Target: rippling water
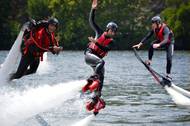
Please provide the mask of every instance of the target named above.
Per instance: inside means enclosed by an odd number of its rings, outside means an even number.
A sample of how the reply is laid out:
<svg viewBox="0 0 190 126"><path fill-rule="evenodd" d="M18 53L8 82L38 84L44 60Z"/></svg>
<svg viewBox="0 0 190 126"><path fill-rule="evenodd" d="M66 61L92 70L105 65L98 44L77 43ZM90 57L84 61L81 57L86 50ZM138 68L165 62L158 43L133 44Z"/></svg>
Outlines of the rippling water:
<svg viewBox="0 0 190 126"><path fill-rule="evenodd" d="M162 125L167 126L190 126L190 109L186 108L182 108L175 105L165 90L159 85L158 86L143 65L137 60L132 51L112 51L105 59L106 63L105 66L106 70L105 77L105 81L103 91L103 96L107 104L106 108L93 120L90 126L132 126L130 125L139 126L154 125L158 126ZM68 82L74 80L82 80L87 78L92 72L91 68L84 63L83 51L66 51L57 56L48 55L48 64L50 68L46 73L40 74L36 74L24 77L22 79L11 82L8 86L4 86L1 90L1 92L7 92L15 90L20 91L26 90L30 88L33 88L44 85L54 85L63 82ZM62 106L58 106L45 112L39 114L52 126L60 126L71 125L73 121L76 121L82 119L88 115L84 109L83 102L78 98L62 104ZM176 51L173 60L172 77L175 84L185 89L190 89L190 51ZM160 73L165 73L165 66L166 62L165 57L165 52L159 51L154 54L152 67ZM35 117L32 117L19 123L15 126L41 126L36 120ZM2 63L6 56L7 52L2 50L0 53L0 63ZM140 51L139 53L144 59L147 58L147 51Z"/></svg>

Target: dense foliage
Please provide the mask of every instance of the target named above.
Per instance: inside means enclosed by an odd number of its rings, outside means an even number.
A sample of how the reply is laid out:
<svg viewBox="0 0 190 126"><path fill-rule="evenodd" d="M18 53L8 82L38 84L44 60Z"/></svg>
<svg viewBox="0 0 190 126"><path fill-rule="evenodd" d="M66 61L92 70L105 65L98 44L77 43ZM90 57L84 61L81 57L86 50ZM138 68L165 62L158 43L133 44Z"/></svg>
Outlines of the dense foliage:
<svg viewBox="0 0 190 126"><path fill-rule="evenodd" d="M114 21L118 23L119 27L118 35L116 39L117 43L115 49L130 49L132 45L138 43L144 36L148 31L150 27L150 20L152 16L157 15L161 15L173 31L175 35L176 41L176 49L190 49L189 39L190 33L190 16L190 1L188 0L125 0L100 0L98 8L96 15L96 21L99 26L104 30L106 25L109 21ZM9 1L0 1L0 8L1 11L0 16L0 38L1 42L0 45L0 49L9 49L13 43L17 35L22 24L27 21L31 18L38 20L53 16L59 19L60 25L57 35L60 36L60 44L64 46L65 49L84 49L88 43L87 36L94 36L94 33L90 27L89 28L88 18L91 7L91 0L30 0L26 1L20 0L11 0Z"/></svg>

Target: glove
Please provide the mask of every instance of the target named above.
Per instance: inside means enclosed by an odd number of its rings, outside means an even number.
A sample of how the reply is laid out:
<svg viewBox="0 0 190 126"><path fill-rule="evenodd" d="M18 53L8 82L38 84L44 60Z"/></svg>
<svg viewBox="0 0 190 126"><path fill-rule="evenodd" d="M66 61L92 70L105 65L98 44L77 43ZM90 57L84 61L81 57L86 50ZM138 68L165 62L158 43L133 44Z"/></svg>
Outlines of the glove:
<svg viewBox="0 0 190 126"><path fill-rule="evenodd" d="M57 54L58 56L59 52L63 50L63 47L59 46L51 46L50 48L49 46L49 50L54 54Z"/></svg>

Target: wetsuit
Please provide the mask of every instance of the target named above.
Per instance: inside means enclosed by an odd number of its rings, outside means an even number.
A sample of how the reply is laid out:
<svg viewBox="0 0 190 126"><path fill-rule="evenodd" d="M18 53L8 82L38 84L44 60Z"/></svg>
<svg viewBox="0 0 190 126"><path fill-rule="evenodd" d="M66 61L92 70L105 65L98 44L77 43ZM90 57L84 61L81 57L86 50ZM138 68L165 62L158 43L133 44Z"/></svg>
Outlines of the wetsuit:
<svg viewBox="0 0 190 126"><path fill-rule="evenodd" d="M43 59L43 53L49 51L51 51L54 55L53 49L52 47L56 45L57 46L59 45L55 39L54 33L49 33L46 27L42 27L38 29L34 29L30 31L30 35L29 37L27 33L25 37L24 35L24 42L25 46L23 50L22 55L17 71L11 76L10 80L15 79L21 78L22 76L35 73L36 72L40 62L40 57L42 61Z"/></svg>
<svg viewBox="0 0 190 126"><path fill-rule="evenodd" d="M172 62L172 58L174 49L174 35L172 31L166 26L168 25L162 24L161 28L154 30L156 31L152 30L140 41L143 43L147 42L145 41L147 40L154 34L156 35L157 39L158 40L153 41L150 46L149 50L148 55L149 60L152 60L153 55L154 51L153 44L158 43L159 43L161 48L164 47L166 51L166 56L167 62L166 69L166 73L169 74L171 73Z"/></svg>
<svg viewBox="0 0 190 126"><path fill-rule="evenodd" d="M99 77L100 83L100 87L98 91L95 93L99 96L101 96L101 91L103 86L104 76L104 68L105 60L104 62L103 57L106 55L99 55L101 54L97 51L91 48L91 44L93 43L89 43L89 44L86 50L85 51L85 62L93 68L94 74L95 75L96 73ZM113 43L112 39L108 36L106 36L106 32L103 32L103 30L99 28L99 27L95 22L94 17L95 19L95 9L91 9L89 18L89 22L92 29L95 31L96 35L95 37L97 40L98 41L103 38L109 41L109 44L103 46L97 42L95 44L96 47L100 49L98 50L104 51L106 53L110 50L113 44Z"/></svg>

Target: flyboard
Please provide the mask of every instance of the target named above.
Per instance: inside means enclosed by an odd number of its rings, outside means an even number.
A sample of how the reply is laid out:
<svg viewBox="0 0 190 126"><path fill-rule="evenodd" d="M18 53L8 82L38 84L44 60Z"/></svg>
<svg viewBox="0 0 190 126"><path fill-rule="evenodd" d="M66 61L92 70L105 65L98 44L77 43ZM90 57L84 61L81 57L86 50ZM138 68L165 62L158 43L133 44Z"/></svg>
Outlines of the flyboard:
<svg viewBox="0 0 190 126"><path fill-rule="evenodd" d="M17 37L17 38L14 43L5 60L3 64L1 64L0 71L0 79L1 83L6 82L7 79L9 78L10 74L14 69L18 59L21 57L21 50L20 52L22 40L24 34L24 30L21 30Z"/></svg>
<svg viewBox="0 0 190 126"><path fill-rule="evenodd" d="M157 72L144 62L140 56L138 54L136 49L134 48L133 48L136 58L140 61L151 74L153 76L157 83L164 87L164 88L172 98L173 101L178 105L183 106L190 107L190 92L186 90L184 90L184 89L177 86L170 80L166 77L162 75Z"/></svg>
<svg viewBox="0 0 190 126"><path fill-rule="evenodd" d="M87 83L86 85L82 87L82 95L83 97L87 96L86 98L88 99L86 103L86 108L88 111L92 111L95 116L99 113L100 110L105 108L105 101L103 99L96 95L96 93L100 86L100 82L98 78L97 79L96 75L91 76L88 80L87 78ZM89 95L86 94L91 94L90 98Z"/></svg>
<svg viewBox="0 0 190 126"><path fill-rule="evenodd" d="M96 97L96 103L93 103L92 101L92 97L94 96L91 96L97 88L99 84L100 83L96 81L98 80L92 80L90 83L89 80L87 80L87 84L86 85L82 87L82 92L80 97L85 101L86 110L93 114L88 115L88 116L81 120L73 124L72 126L89 126L91 121L94 119L99 112L100 110L105 108L105 103L103 99L99 97Z"/></svg>

